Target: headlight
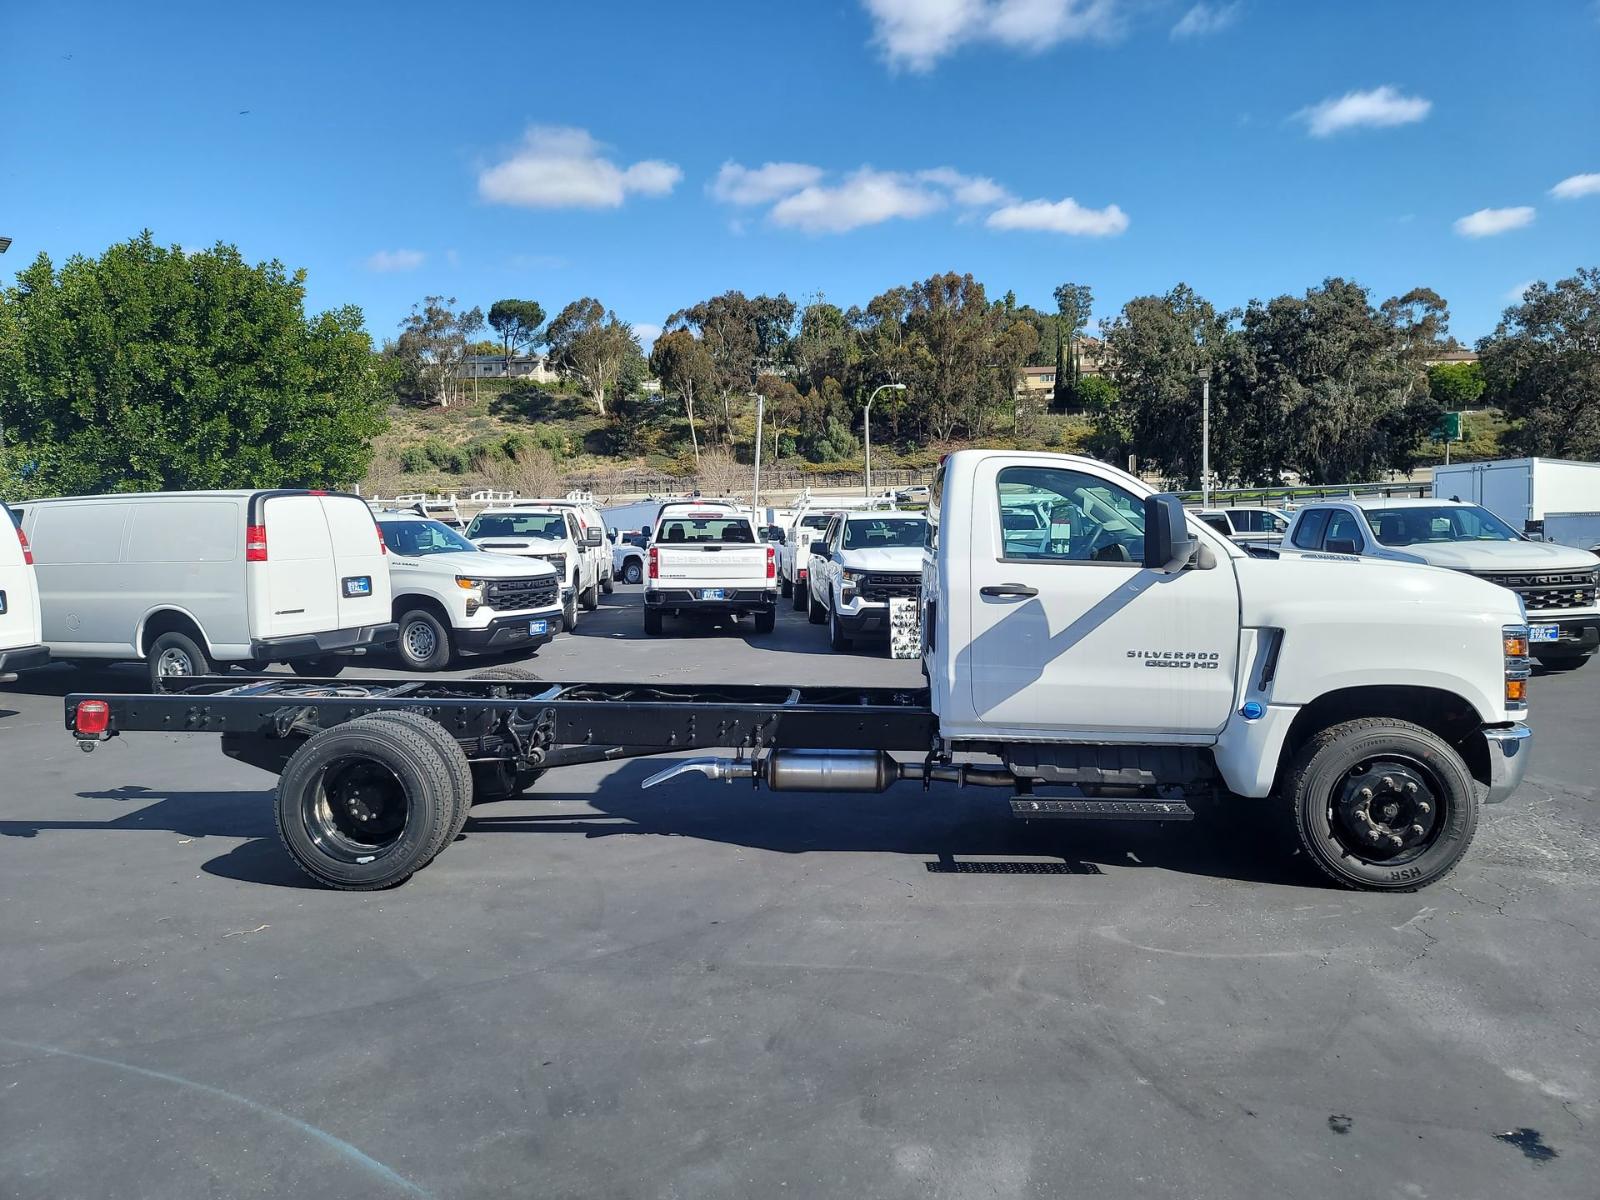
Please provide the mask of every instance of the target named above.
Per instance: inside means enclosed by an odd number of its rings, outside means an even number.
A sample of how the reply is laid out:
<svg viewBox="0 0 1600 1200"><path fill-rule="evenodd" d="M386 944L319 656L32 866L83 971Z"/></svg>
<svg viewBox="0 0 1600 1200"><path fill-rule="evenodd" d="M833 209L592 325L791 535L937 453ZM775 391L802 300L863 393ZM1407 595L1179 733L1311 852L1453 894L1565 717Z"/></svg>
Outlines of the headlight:
<svg viewBox="0 0 1600 1200"><path fill-rule="evenodd" d="M483 587L484 581L480 579L460 576L456 576L456 583L458 587L464 590L477 590Z"/></svg>
<svg viewBox="0 0 1600 1200"><path fill-rule="evenodd" d="M842 572L843 582L849 585L853 585L857 583L865 577L865 572L847 569Z"/></svg>

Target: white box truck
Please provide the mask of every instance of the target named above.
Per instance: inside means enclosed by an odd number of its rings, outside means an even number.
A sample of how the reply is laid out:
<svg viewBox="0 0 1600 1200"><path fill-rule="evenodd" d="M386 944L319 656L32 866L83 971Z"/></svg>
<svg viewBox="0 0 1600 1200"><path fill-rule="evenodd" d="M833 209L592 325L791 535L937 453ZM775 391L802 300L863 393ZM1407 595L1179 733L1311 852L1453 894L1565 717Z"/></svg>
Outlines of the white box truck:
<svg viewBox="0 0 1600 1200"><path fill-rule="evenodd" d="M14 504L36 562L45 643L54 659L148 662L153 691L168 678L209 674L214 664L240 663L258 670L270 663L287 662L298 675L337 675L348 653L394 642L396 635L385 547L370 510L360 497L299 489L137 493L35 500Z"/></svg>
<svg viewBox="0 0 1600 1200"><path fill-rule="evenodd" d="M1546 516L1555 513L1583 513L1600 511L1600 463L1534 457L1455 464L1435 468L1432 484L1433 496L1438 499L1458 500L1481 505L1519 531L1536 537L1543 534Z"/></svg>

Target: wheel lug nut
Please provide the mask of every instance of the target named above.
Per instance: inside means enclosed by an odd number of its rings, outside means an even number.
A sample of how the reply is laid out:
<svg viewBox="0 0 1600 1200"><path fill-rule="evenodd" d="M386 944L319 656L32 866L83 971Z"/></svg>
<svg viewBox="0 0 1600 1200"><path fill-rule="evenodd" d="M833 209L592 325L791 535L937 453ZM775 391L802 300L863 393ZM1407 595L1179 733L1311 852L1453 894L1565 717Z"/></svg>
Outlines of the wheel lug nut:
<svg viewBox="0 0 1600 1200"><path fill-rule="evenodd" d="M1419 824L1415 824L1410 827L1409 832L1414 836L1421 836L1424 832L1424 828Z"/></svg>
<svg viewBox="0 0 1600 1200"><path fill-rule="evenodd" d="M1413 795L1417 793L1418 789L1417 784L1413 781L1408 781L1405 786L1406 792Z"/></svg>
<svg viewBox="0 0 1600 1200"><path fill-rule="evenodd" d="M1396 787L1392 776L1384 775L1380 781L1382 787L1387 790L1392 790Z"/></svg>
<svg viewBox="0 0 1600 1200"><path fill-rule="evenodd" d="M1379 830L1375 829L1369 829L1368 834L1369 838L1373 841L1378 841L1382 836Z"/></svg>
<svg viewBox="0 0 1600 1200"><path fill-rule="evenodd" d="M1359 799L1365 802L1373 799L1374 793L1372 788L1368 787L1364 787L1359 790L1358 795Z"/></svg>
<svg viewBox="0 0 1600 1200"><path fill-rule="evenodd" d="M1423 801L1418 803L1417 807L1421 813L1426 814L1431 813L1431 805L1427 802Z"/></svg>
<svg viewBox="0 0 1600 1200"><path fill-rule="evenodd" d="M1402 837L1396 834L1390 834L1389 839L1392 846L1399 847L1404 844Z"/></svg>

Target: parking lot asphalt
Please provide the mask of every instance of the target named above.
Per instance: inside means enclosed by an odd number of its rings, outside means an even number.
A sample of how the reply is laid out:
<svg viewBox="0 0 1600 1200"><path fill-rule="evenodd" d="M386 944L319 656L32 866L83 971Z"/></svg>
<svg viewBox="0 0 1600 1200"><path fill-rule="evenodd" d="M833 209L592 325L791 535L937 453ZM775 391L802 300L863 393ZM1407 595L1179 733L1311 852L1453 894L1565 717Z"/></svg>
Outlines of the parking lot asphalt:
<svg viewBox="0 0 1600 1200"><path fill-rule="evenodd" d="M301 876L276 842L269 775L222 757L212 736L129 735L85 757L62 731L61 696L72 689L141 688L138 669L48 670L0 688L0 1195L8 1197L904 1197L1593 1197L1600 1174L1600 822L1594 752L1600 721L1600 665L1532 683L1535 755L1526 786L1487 814L1467 860L1447 882L1412 896L1332 891L1272 841L1266 805L1246 801L1191 826L1016 821L996 793L903 787L880 797L812 797L685 780L642 794L636 785L659 761L576 768L546 777L526 798L477 808L461 839L404 887L370 895L322 891ZM637 589L624 588L526 665L552 679L919 684L918 664L828 651L824 631L784 607L776 634L668 624L675 637L643 639Z"/></svg>

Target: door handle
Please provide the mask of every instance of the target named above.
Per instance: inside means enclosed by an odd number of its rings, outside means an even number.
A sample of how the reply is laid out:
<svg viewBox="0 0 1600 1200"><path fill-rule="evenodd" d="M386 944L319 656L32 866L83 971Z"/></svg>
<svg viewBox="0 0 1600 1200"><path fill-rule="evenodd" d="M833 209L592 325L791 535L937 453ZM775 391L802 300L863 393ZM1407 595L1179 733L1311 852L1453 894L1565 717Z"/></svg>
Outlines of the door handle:
<svg viewBox="0 0 1600 1200"><path fill-rule="evenodd" d="M980 588L980 595L992 598L1029 598L1037 596L1038 589L1021 584L1008 583L999 585L991 585Z"/></svg>

